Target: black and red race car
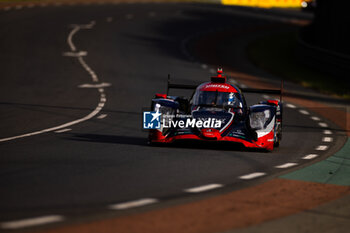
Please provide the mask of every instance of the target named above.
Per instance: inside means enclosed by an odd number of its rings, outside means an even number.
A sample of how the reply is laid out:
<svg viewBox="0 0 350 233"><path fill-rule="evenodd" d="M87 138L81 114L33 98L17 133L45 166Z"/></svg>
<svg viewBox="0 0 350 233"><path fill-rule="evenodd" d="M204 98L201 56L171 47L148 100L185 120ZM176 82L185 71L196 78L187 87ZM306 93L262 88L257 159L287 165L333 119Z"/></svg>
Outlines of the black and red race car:
<svg viewBox="0 0 350 233"><path fill-rule="evenodd" d="M227 82L227 78L223 75L223 71L219 67L217 76L211 77L211 82L206 82L198 85L171 84L168 77L168 85L167 94L157 94L152 101L151 107L154 114L153 120L159 116L159 127L149 130L149 141L151 144L156 143L171 143L175 141L182 140L223 141L242 144L248 148L259 148L271 151L278 146L281 140L282 132L282 95L283 83L280 90L240 88ZM280 94L280 100L271 100L263 101L248 108L242 92ZM187 98L169 95L169 89L173 88L182 89L193 89L195 90L191 97Z"/></svg>

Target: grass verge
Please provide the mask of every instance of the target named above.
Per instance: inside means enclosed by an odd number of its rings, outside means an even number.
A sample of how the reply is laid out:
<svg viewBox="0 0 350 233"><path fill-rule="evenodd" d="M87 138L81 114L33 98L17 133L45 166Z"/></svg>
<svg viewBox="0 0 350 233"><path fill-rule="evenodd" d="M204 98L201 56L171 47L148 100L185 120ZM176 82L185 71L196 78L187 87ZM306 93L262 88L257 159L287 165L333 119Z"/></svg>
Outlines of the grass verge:
<svg viewBox="0 0 350 233"><path fill-rule="evenodd" d="M283 78L317 90L324 93L333 95L348 99L350 99L350 93L348 85L344 85L343 80L337 80L331 75L308 67L299 62L295 54L295 50L297 43L297 33L293 32L288 33L281 33L272 35L256 40L249 45L247 49L248 56L255 65L273 74L283 77Z"/></svg>

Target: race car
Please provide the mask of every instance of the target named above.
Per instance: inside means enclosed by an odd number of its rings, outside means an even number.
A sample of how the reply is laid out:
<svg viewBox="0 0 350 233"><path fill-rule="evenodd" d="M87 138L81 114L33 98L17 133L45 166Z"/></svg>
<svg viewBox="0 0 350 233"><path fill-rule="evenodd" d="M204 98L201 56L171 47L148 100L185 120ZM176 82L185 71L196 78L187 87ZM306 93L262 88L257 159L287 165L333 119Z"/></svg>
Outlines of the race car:
<svg viewBox="0 0 350 233"><path fill-rule="evenodd" d="M270 151L279 146L282 136L282 95L283 83L280 90L242 88L227 82L227 78L223 74L223 70L219 68L216 76L211 77L211 81L203 83L199 85L173 84L168 80L167 94L156 94L151 103L151 110L153 113L153 120L158 120L158 125L149 130L149 144L167 143L171 143L182 140L198 140L206 142L211 141L222 141L236 143L243 145L248 148L258 148ZM271 100L263 101L248 108L242 92L253 93L259 93L280 94L280 100ZM173 88L182 89L194 89L193 95L189 98L175 96L169 96L169 90Z"/></svg>

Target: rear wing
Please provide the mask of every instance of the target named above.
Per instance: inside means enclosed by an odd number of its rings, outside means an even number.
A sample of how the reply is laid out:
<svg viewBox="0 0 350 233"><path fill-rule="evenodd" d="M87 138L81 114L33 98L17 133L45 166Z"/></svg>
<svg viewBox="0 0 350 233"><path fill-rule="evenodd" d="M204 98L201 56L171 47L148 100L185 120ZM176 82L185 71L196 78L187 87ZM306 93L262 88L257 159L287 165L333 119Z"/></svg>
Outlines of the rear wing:
<svg viewBox="0 0 350 233"><path fill-rule="evenodd" d="M169 90L172 89L182 89L195 90L198 86L200 84L196 85L184 84L180 84L170 83L170 73L168 76L167 86L167 90L166 94L168 95L169 94Z"/></svg>
<svg viewBox="0 0 350 233"><path fill-rule="evenodd" d="M284 81L282 80L281 79L280 89L264 89L246 88L240 88L240 90L244 93L249 93L266 94L273 94L280 95L280 102L282 102L283 98L284 85Z"/></svg>
<svg viewBox="0 0 350 233"><path fill-rule="evenodd" d="M248 93L267 94L273 94L280 95L280 102L282 102L283 92L284 85L284 81L282 79L280 89L264 89L246 88L238 88L244 93ZM181 89L194 90L200 85L183 84L179 84L171 83L170 80L170 75L168 75L167 88L166 96L167 94L168 96L170 88L171 89Z"/></svg>

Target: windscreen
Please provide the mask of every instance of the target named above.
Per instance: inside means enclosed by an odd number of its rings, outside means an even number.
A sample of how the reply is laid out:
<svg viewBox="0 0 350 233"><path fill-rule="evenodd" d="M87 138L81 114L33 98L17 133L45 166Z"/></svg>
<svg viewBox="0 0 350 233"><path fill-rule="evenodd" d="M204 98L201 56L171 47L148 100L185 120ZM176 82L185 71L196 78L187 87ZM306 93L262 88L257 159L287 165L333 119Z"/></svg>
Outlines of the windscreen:
<svg viewBox="0 0 350 233"><path fill-rule="evenodd" d="M239 105L239 100L236 98L235 93L231 92L227 92L209 91L197 91L194 96L193 101L193 105L200 106L226 107L224 106L232 107L238 107Z"/></svg>

